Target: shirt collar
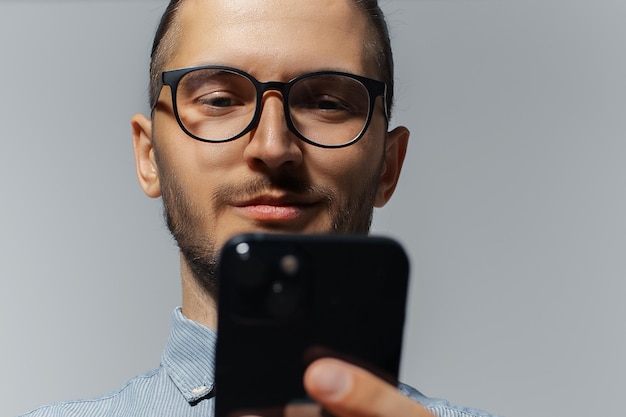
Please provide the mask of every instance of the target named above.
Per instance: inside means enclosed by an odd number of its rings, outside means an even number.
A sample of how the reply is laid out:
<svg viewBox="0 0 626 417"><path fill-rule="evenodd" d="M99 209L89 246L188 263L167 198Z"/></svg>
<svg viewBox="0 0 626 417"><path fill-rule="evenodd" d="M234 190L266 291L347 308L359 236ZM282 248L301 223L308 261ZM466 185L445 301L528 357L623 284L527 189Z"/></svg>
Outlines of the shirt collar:
<svg viewBox="0 0 626 417"><path fill-rule="evenodd" d="M172 314L173 326L166 347L162 356L162 363L171 379L188 402L196 402L202 399L213 395L214 387L214 361L217 336L216 331L186 318L182 313L182 308L178 307Z"/></svg>

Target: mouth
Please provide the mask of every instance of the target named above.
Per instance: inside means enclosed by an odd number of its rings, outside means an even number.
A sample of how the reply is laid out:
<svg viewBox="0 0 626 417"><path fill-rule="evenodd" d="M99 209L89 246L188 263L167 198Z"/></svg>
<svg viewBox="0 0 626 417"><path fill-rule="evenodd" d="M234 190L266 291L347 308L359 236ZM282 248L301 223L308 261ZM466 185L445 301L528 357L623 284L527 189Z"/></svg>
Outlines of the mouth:
<svg viewBox="0 0 626 417"><path fill-rule="evenodd" d="M255 221L260 222L282 223L299 221L304 219L321 204L321 199L304 196L285 194L276 195L264 194L234 203L233 206L237 212L246 217Z"/></svg>

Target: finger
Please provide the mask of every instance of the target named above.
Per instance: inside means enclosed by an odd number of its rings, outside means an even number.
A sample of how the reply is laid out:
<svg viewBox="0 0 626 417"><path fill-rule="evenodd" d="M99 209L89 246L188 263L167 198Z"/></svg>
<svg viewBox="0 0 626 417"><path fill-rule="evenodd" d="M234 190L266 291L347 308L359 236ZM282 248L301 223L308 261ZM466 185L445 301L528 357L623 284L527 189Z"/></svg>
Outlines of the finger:
<svg viewBox="0 0 626 417"><path fill-rule="evenodd" d="M285 405L283 417L322 417L321 407L317 404L298 404L294 405L290 404L286 406Z"/></svg>
<svg viewBox="0 0 626 417"><path fill-rule="evenodd" d="M310 396L332 414L339 417L433 417L434 415L416 402L403 395L393 386L376 377L372 374L351 364L330 358L326 358L315 361L307 369L304 376L304 384Z"/></svg>

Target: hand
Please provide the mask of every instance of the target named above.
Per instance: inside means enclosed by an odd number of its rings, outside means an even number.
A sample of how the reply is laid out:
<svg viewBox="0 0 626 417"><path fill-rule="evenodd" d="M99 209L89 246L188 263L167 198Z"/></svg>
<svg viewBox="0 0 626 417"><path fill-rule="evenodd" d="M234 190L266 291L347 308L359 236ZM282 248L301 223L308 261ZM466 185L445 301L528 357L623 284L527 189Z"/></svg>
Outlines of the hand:
<svg viewBox="0 0 626 417"><path fill-rule="evenodd" d="M311 397L332 414L338 417L435 417L432 413L413 400L403 395L393 386L362 369L337 359L323 358L312 363L307 369L304 376L304 386Z"/></svg>

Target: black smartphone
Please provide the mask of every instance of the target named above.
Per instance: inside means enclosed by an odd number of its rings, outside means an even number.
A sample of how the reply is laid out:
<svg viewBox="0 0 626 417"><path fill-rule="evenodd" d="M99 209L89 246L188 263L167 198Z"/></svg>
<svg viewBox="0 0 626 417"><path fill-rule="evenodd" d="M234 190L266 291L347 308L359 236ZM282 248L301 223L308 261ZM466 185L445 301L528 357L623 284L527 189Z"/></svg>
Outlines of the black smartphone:
<svg viewBox="0 0 626 417"><path fill-rule="evenodd" d="M409 271L408 258L401 245L390 238L359 235L245 234L230 239L223 248L218 267L219 286L218 303L218 334L216 356L216 417L228 417L245 415L280 416L285 406L308 402L302 381L304 370L315 359L328 356L340 358L364 367L393 384L397 384L402 342Z"/></svg>

